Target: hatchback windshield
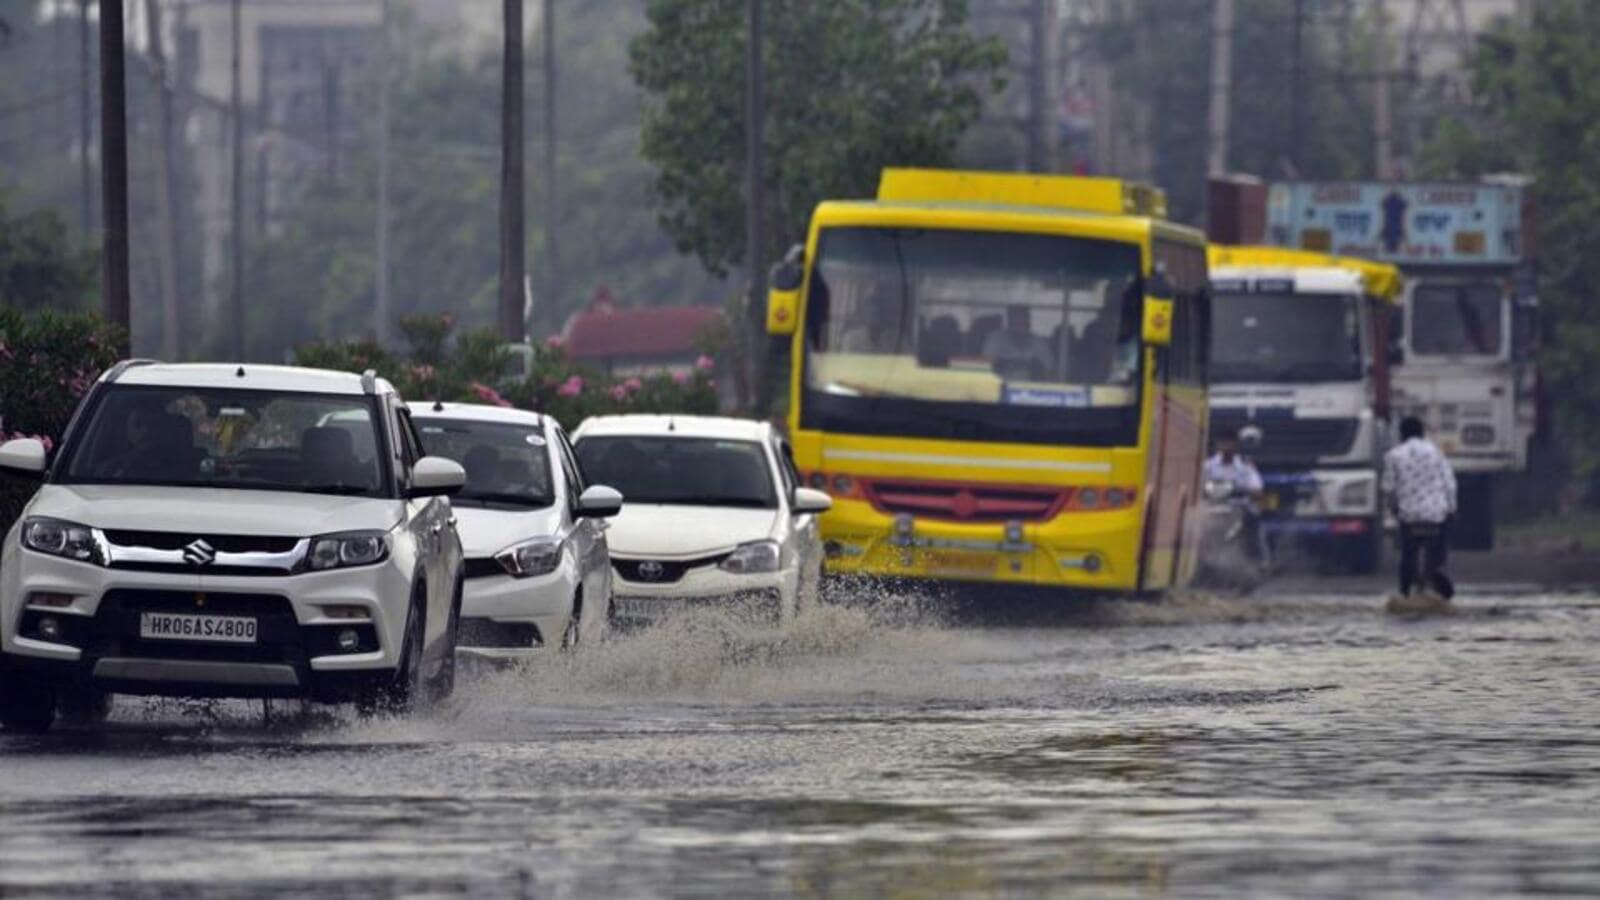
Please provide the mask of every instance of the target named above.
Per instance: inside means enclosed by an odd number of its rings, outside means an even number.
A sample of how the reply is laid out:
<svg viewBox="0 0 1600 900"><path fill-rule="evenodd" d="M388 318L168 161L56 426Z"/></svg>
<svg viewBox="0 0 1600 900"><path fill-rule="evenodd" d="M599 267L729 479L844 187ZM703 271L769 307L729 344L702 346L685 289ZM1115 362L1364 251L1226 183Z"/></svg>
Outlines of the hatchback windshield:
<svg viewBox="0 0 1600 900"><path fill-rule="evenodd" d="M62 469L64 483L141 484L385 496L386 470L379 452L371 399L365 397L247 390L117 386L108 388Z"/></svg>
<svg viewBox="0 0 1600 900"><path fill-rule="evenodd" d="M631 503L674 504L776 508L776 500L767 459L761 445L755 441L643 436L586 437L577 444L576 453L586 478L593 483L615 486Z"/></svg>
<svg viewBox="0 0 1600 900"><path fill-rule="evenodd" d="M538 426L425 417L414 417L426 454L451 459L462 465L466 472L466 486L451 499L457 505L504 505L526 507L544 507L554 502L546 438Z"/></svg>

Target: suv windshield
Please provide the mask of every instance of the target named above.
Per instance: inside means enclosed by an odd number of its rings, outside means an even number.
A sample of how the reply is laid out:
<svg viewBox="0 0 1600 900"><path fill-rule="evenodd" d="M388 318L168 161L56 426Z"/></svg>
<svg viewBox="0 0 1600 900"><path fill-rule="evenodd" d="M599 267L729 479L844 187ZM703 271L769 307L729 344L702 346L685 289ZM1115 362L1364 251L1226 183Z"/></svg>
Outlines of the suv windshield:
<svg viewBox="0 0 1600 900"><path fill-rule="evenodd" d="M776 508L777 504L767 458L761 444L755 441L643 436L586 437L577 443L576 452L585 477L593 483L609 485L619 490L629 503L672 504Z"/></svg>
<svg viewBox="0 0 1600 900"><path fill-rule="evenodd" d="M1423 355L1463 355L1498 356L1503 344L1501 312L1502 290L1496 283L1423 283L1415 289L1411 302L1411 344L1414 352Z"/></svg>
<svg viewBox="0 0 1600 900"><path fill-rule="evenodd" d="M386 469L377 438L373 401L366 397L246 390L133 386L113 386L105 390L59 471L62 483L152 485L267 490L388 497Z"/></svg>
<svg viewBox="0 0 1600 900"><path fill-rule="evenodd" d="M1305 382L1361 379L1362 371L1359 300L1351 295L1257 293L1244 294L1218 293L1213 298L1211 373L1213 382Z"/></svg>
<svg viewBox="0 0 1600 900"><path fill-rule="evenodd" d="M424 450L428 455L445 457L461 464L467 473L466 486L451 499L455 505L504 505L522 507L545 507L554 501L548 450L542 428L527 425L413 416L413 421L421 435Z"/></svg>

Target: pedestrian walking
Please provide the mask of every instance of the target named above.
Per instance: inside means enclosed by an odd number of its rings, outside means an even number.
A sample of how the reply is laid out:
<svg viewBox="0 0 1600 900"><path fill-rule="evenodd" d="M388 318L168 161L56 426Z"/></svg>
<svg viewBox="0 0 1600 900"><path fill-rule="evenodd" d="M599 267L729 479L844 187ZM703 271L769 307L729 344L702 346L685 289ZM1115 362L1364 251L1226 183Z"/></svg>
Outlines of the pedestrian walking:
<svg viewBox="0 0 1600 900"><path fill-rule="evenodd" d="M1443 570L1447 557L1448 525L1457 508L1457 482L1451 466L1439 448L1425 437L1425 427L1419 418L1412 416L1404 419L1400 426L1401 443L1385 454L1382 487L1398 520L1400 544L1399 585L1401 597L1409 596L1415 588L1431 588L1447 601L1453 593L1453 586Z"/></svg>

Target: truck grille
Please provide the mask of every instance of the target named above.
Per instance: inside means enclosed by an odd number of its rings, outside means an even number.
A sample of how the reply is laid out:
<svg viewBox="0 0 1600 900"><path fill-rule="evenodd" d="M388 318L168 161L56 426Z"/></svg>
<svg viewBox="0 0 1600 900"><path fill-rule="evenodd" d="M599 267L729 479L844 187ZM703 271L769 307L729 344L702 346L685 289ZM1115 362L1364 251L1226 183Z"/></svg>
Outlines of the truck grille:
<svg viewBox="0 0 1600 900"><path fill-rule="evenodd" d="M1351 418L1325 419L1273 418L1251 420L1243 410L1213 410L1210 419L1210 432L1213 437L1235 434L1246 425L1255 425L1262 430L1262 444L1253 457L1258 464L1286 464L1309 463L1320 457L1342 456L1349 453L1354 443L1359 425L1358 420Z"/></svg>

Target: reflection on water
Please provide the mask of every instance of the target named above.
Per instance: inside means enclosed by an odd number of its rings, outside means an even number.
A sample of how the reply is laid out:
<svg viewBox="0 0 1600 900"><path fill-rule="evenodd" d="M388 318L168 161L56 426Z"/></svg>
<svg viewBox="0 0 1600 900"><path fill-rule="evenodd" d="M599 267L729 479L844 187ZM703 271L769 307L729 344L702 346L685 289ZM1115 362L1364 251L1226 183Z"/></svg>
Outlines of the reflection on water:
<svg viewBox="0 0 1600 900"><path fill-rule="evenodd" d="M423 893L604 895L820 893L930 896L1078 890L1084 893L1474 893L1591 889L1600 875L1600 734L1600 599L1592 596L1469 596L1452 618L1402 622L1382 616L1379 596L1189 597L1163 604L1098 604L1031 628L975 628L909 596L817 609L782 631L708 610L565 657L551 654L514 669L476 672L448 705L419 718L361 720L348 710L275 705L268 724L259 704L128 700L105 729L0 739L0 893L62 890L120 896L286 892L351 896Z"/></svg>

